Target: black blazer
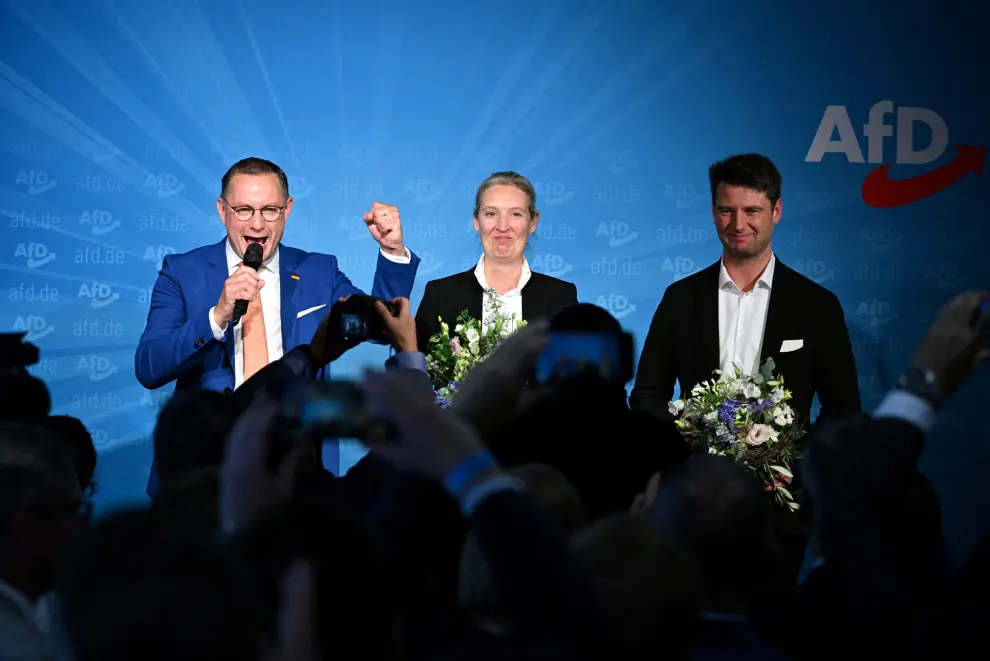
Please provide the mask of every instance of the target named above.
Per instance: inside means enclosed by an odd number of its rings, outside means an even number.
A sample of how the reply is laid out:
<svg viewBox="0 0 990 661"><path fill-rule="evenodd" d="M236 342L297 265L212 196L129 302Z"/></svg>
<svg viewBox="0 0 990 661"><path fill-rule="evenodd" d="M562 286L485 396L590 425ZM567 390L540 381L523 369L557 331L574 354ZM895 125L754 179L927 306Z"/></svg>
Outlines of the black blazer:
<svg viewBox="0 0 990 661"><path fill-rule="evenodd" d="M822 415L834 411L862 411L853 352L841 305L833 293L786 266L778 258L775 267L762 347L761 363L771 356L793 397L790 404L801 420L807 423L814 395L818 394ZM711 378L714 370L719 368L718 285L720 261L711 266L668 287L652 321L640 359L634 388L630 397L630 407L669 420L668 403L673 398L675 380L685 394L698 383ZM784 340L803 340L802 348L784 354L779 351Z"/></svg>
<svg viewBox="0 0 990 661"><path fill-rule="evenodd" d="M420 351L427 353L430 337L440 332L440 318L452 327L458 316L466 310L474 318L481 319L484 292L472 269L464 272L428 282L425 288L424 295L416 314L417 335ZM523 319L528 322L552 318L557 312L578 302L576 285L539 273L533 272L522 293Z"/></svg>

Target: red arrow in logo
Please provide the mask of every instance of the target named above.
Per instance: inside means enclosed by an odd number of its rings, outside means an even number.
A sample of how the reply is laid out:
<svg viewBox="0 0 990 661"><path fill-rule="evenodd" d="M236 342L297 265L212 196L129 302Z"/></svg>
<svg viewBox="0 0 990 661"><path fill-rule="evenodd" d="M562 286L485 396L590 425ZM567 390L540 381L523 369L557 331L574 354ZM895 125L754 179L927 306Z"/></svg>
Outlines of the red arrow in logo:
<svg viewBox="0 0 990 661"><path fill-rule="evenodd" d="M955 159L927 173L906 179L893 180L887 175L892 164L885 164L870 173L864 182L862 189L862 195L865 202L873 208L891 208L910 204L938 193L961 179L971 171L981 176L987 149L982 147L963 145L955 145L958 153Z"/></svg>

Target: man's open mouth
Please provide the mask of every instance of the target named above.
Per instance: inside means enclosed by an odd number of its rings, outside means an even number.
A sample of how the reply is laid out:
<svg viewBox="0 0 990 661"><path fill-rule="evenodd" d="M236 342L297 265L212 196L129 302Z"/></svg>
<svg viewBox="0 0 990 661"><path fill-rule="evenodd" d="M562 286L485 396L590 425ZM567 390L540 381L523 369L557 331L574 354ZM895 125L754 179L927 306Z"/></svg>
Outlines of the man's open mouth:
<svg viewBox="0 0 990 661"><path fill-rule="evenodd" d="M244 236L245 241L249 245L252 243L260 243L263 247L266 243L268 237L260 237Z"/></svg>

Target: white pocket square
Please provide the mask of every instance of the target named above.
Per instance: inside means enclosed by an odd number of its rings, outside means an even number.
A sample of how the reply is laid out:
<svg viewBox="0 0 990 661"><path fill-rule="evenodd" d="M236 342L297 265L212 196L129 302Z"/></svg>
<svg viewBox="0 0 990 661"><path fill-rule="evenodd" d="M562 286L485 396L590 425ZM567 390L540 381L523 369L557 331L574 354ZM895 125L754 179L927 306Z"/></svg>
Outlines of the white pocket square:
<svg viewBox="0 0 990 661"><path fill-rule="evenodd" d="M795 339L793 340L784 340L780 348L780 353L784 353L796 351L803 347L803 339Z"/></svg>
<svg viewBox="0 0 990 661"><path fill-rule="evenodd" d="M322 304L324 305L315 306L299 312L297 315L297 319L307 315L322 308L326 307L326 304Z"/></svg>

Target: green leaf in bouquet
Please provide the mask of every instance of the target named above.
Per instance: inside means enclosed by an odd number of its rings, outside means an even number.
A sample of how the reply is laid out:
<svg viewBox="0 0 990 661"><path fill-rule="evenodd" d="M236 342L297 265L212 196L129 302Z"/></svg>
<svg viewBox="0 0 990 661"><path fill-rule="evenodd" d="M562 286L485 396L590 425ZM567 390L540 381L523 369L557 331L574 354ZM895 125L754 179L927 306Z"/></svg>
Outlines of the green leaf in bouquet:
<svg viewBox="0 0 990 661"><path fill-rule="evenodd" d="M789 478L793 478L792 472L788 470L781 466L771 465L770 468L780 474L785 476Z"/></svg>
<svg viewBox="0 0 990 661"><path fill-rule="evenodd" d="M776 491L780 494L785 498L786 498L788 502L793 502L793 496L785 487L777 485L779 486L775 486Z"/></svg>
<svg viewBox="0 0 990 661"><path fill-rule="evenodd" d="M787 504L791 511L796 511L800 510L800 504L796 502L790 501L788 501Z"/></svg>

